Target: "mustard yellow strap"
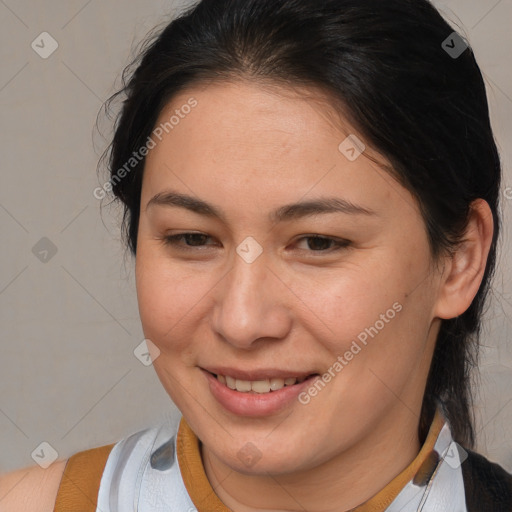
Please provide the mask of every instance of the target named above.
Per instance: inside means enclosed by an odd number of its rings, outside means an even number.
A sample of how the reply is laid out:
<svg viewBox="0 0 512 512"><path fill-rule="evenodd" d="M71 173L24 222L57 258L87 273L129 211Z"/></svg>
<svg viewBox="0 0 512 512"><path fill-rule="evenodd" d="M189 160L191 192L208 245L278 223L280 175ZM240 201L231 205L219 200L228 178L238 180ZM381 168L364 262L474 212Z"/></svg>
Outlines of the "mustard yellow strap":
<svg viewBox="0 0 512 512"><path fill-rule="evenodd" d="M74 511L87 512L96 512L98 493L101 479L106 462L114 444L111 444L77 453L69 458L66 465L60 485L55 505L54 512L70 512Z"/></svg>

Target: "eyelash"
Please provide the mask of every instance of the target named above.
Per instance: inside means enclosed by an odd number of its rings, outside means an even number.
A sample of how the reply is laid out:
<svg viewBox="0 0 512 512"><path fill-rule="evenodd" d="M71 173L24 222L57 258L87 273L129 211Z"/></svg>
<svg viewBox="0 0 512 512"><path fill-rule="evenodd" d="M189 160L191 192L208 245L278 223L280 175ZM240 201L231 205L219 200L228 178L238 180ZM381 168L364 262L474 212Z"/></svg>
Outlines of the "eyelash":
<svg viewBox="0 0 512 512"><path fill-rule="evenodd" d="M164 245L173 247L182 251L188 251L205 250L201 249L205 244L194 246L180 244L180 240L186 239L187 236L194 236L206 238L212 238L205 234L194 232L185 232L177 234L164 236L162 239ZM344 249L350 246L351 242L347 240L336 239L331 237L327 237L314 234L316 235L307 235L298 239L298 241L312 239L332 242L335 248L334 249L330 248L325 250L307 250L307 252L316 253L324 253L322 254L330 253ZM211 243L206 245L212 245Z"/></svg>

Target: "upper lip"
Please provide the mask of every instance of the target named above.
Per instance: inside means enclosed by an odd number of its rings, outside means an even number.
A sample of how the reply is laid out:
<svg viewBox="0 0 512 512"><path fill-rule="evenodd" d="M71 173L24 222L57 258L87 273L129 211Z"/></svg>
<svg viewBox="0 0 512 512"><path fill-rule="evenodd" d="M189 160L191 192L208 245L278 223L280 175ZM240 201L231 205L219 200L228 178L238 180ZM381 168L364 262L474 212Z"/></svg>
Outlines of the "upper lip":
<svg viewBox="0 0 512 512"><path fill-rule="evenodd" d="M268 368L264 369L244 370L226 367L222 367L202 367L202 369L207 371L210 373L217 375L229 376L239 380L254 381L276 378L280 378L284 379L294 377L303 378L317 373L313 371L299 371Z"/></svg>

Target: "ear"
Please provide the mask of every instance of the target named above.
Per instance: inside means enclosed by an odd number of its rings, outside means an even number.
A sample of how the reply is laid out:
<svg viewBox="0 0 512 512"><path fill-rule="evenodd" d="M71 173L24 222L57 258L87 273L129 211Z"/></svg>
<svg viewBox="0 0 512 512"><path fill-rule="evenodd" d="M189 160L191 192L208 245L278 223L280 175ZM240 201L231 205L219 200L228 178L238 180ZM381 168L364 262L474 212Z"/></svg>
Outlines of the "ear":
<svg viewBox="0 0 512 512"><path fill-rule="evenodd" d="M463 240L455 253L446 258L445 266L440 285L438 298L434 312L435 316L442 319L449 319L459 316L467 310L478 291L485 271L487 259L492 241L494 228L493 216L488 203L482 199L477 199L471 203L468 223Z"/></svg>

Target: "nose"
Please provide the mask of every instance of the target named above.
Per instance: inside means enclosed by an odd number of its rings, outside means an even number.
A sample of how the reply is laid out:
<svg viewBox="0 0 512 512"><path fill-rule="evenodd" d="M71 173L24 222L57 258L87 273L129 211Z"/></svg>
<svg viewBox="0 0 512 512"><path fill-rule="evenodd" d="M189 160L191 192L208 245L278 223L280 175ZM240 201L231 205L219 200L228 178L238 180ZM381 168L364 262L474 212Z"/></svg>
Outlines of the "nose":
<svg viewBox="0 0 512 512"><path fill-rule="evenodd" d="M250 349L260 345L263 341L283 339L289 333L292 323L291 311L289 305L291 293L276 276L263 255L249 264L236 254L232 268L217 286L212 319L213 329L226 342L238 348L245 349Z"/></svg>

